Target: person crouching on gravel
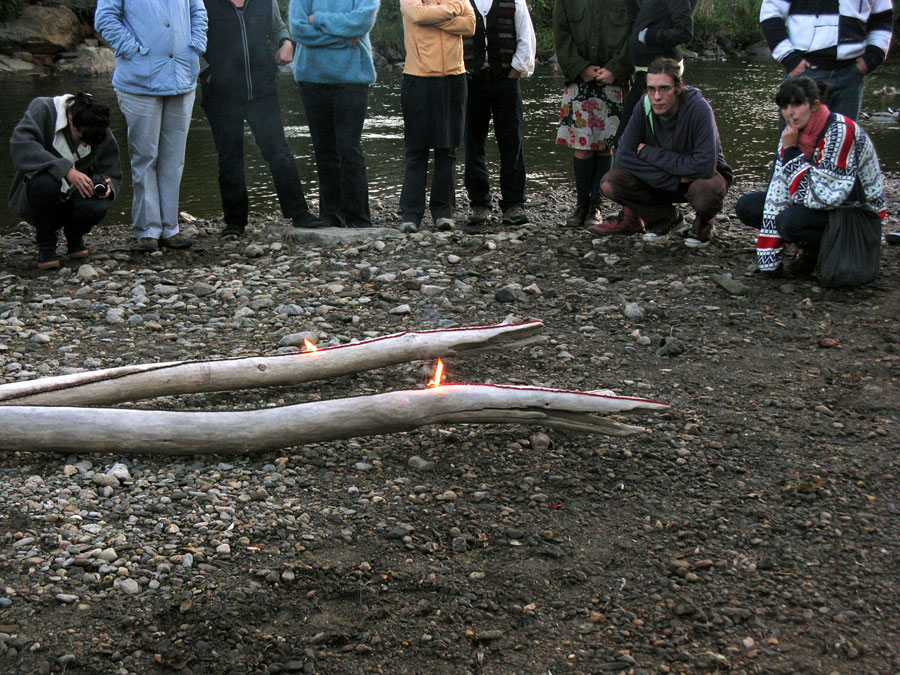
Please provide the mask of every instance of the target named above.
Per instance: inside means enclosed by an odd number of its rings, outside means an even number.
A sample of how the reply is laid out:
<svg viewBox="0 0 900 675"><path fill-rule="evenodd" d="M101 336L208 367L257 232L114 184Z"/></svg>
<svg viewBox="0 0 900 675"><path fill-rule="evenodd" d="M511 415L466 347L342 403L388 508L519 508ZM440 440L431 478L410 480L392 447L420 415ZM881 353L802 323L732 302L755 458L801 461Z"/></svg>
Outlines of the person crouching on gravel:
<svg viewBox="0 0 900 675"><path fill-rule="evenodd" d="M697 212L693 226L684 241L686 246L693 248L706 247L711 239L715 217L722 208L725 195L732 182L732 171L725 161L713 111L698 89L682 84L679 63L669 58L657 58L647 68L646 93L634 110L619 143L616 159L618 165L603 177L601 187L604 196L632 210L639 220L634 232L645 230L643 237L648 242L663 240L670 232L680 229L683 219L675 204L687 202Z"/></svg>
<svg viewBox="0 0 900 675"><path fill-rule="evenodd" d="M90 93L82 92L76 95L66 94L54 97L40 97L31 101L23 117L14 129L10 142L13 165L16 172L9 195L9 208L35 227L38 250L38 269L59 268L57 252L57 231L62 229L66 238L68 255L72 259L85 259L89 253L82 238L106 216L109 202L119 190L121 171L118 143L109 129L110 114L108 106L96 103Z"/></svg>
<svg viewBox="0 0 900 675"><path fill-rule="evenodd" d="M883 180L876 152L868 134L849 117L833 112L821 101L829 95L827 85L804 75L794 75L784 79L774 99L786 123L779 142L774 172L764 198L761 219L758 214L759 193L746 194L740 201L739 216L749 225L759 222L761 227L757 243L757 266L760 273L779 278L784 273L783 254L786 242L798 245L798 256L788 271L794 276L807 276L815 271L821 242L829 219L829 212L840 207L858 207L874 214L883 220L886 214L886 199Z"/></svg>

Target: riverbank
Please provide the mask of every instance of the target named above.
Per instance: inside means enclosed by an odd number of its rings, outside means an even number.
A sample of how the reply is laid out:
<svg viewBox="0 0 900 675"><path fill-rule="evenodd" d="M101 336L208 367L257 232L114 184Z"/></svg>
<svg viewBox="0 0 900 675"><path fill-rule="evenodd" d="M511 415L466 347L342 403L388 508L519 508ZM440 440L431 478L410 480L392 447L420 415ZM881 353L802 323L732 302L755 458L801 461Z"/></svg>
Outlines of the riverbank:
<svg viewBox="0 0 900 675"><path fill-rule="evenodd" d="M51 274L35 270L30 233L20 227L3 239L0 256L0 382L123 364L292 351L301 332L325 346L410 329L492 324L505 318L545 320L546 340L529 349L446 361L449 379L615 391L670 402L672 411L630 419L649 432L623 440L520 427L446 427L302 447L250 458L26 454L0 441L0 669L6 672L269 672L502 673L895 672L900 666L900 541L897 528L900 419L900 247L885 247L878 281L854 292L822 289L811 279L769 281L742 276L752 261L753 237L733 219L733 200L746 186L734 190L711 247L693 252L676 241L654 247L634 237L599 239L560 226L571 203L567 189L536 193L529 207L534 223L508 231L401 234L390 228L344 233L343 243L324 243L321 233L298 233L276 216L256 216L243 240L222 243L219 222L196 221L194 249L135 255L125 223L114 223L90 237L90 267L67 264ZM172 397L139 407L208 410L246 409L424 386L433 364L414 363L326 383L268 391ZM890 180L889 229L900 229L900 181ZM397 224L396 203L387 199L374 213L379 226Z"/></svg>

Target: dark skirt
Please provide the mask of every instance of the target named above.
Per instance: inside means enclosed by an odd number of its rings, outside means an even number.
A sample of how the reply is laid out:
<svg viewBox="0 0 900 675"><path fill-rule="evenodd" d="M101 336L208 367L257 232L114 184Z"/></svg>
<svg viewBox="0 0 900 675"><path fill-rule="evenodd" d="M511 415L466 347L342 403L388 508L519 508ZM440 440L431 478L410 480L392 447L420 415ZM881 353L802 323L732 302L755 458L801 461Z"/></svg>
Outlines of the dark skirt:
<svg viewBox="0 0 900 675"><path fill-rule="evenodd" d="M461 146L464 130L467 87L465 74L436 77L423 77L404 74L402 79L401 102L404 121L405 147L411 150L424 150L436 148L455 148Z"/></svg>

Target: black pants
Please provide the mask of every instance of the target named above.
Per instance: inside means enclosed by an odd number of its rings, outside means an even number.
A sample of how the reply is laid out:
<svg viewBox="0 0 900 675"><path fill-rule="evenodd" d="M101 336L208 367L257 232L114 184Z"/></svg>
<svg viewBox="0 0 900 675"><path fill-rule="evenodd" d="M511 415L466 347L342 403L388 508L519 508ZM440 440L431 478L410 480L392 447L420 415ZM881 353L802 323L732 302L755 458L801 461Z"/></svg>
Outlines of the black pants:
<svg viewBox="0 0 900 675"><path fill-rule="evenodd" d="M793 204L782 210L775 218L775 227L783 239L787 242L796 244L804 248L817 250L828 222L828 211L811 209L801 205ZM738 199L735 208L735 212L743 224L761 230L766 191L759 191L745 194Z"/></svg>
<svg viewBox="0 0 900 675"><path fill-rule="evenodd" d="M758 230L762 227L764 204L765 203L766 191L757 191L743 194L737 201L735 207L735 213L743 224Z"/></svg>
<svg viewBox="0 0 900 675"><path fill-rule="evenodd" d="M66 240L70 246L74 244L104 218L108 209L108 199L84 198L73 190L68 197L60 191L61 182L45 171L33 175L26 183L26 194L36 232L36 242L41 249L55 250L58 230L63 229Z"/></svg>
<svg viewBox="0 0 900 675"><path fill-rule="evenodd" d="M367 110L368 84L324 84L300 82L299 86L315 154L319 184L319 217L331 226L363 227L371 225L366 164L360 141Z"/></svg>
<svg viewBox="0 0 900 675"><path fill-rule="evenodd" d="M295 160L285 138L279 102L275 94L247 101L219 94L208 86L204 86L201 104L208 118L218 155L219 183L225 223L243 229L247 223L249 205L245 177L243 144L245 119L249 125L255 140L270 168L283 216L293 218L308 210Z"/></svg>
<svg viewBox="0 0 900 675"><path fill-rule="evenodd" d="M402 221L420 224L425 211L425 199L429 150L407 149L405 156L405 166L404 181L400 199ZM452 218L455 205L455 171L456 149L451 148L434 149L434 167L429 204L433 220L441 218Z"/></svg>
<svg viewBox="0 0 900 675"><path fill-rule="evenodd" d="M828 222L828 211L811 209L801 205L792 204L777 214L775 221L775 227L786 242L793 243L805 249L817 251Z"/></svg>
<svg viewBox="0 0 900 675"><path fill-rule="evenodd" d="M465 161L464 184L472 206L491 206L489 177L485 156L485 145L491 118L494 122L494 131L500 155L500 173L501 211L513 205L525 203L526 174L523 147L523 121L521 92L519 80L508 76L496 77L487 70L468 77L465 137Z"/></svg>

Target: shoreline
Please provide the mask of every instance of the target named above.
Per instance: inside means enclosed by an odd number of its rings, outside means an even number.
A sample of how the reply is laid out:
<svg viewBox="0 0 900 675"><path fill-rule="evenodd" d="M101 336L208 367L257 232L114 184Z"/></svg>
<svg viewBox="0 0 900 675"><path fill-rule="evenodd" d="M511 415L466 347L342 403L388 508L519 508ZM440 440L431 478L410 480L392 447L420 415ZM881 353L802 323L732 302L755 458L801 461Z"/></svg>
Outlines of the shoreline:
<svg viewBox="0 0 900 675"><path fill-rule="evenodd" d="M872 284L852 291L823 290L813 280L744 278L753 259L754 234L733 220L733 202L746 186L732 187L711 246L693 252L676 240L654 246L634 237L599 238L560 225L572 204L569 190L546 190L531 199L531 225L489 232L295 231L283 218L255 213L244 239L221 242L218 221L199 221L193 249L135 255L127 225L113 224L88 237L90 264L39 272L30 232L18 227L0 242L0 382L137 363L295 352L304 335L325 346L415 329L495 324L539 318L547 324L542 340L526 348L444 361L448 380L581 390L604 389L670 403L671 411L620 419L647 427L638 437L619 439L535 427L440 425L413 432L318 443L250 457L24 453L0 437L0 670L13 673L72 671L325 673L636 672L893 672L900 664L900 585L896 511L900 465L900 247L883 247L881 276ZM415 362L297 387L170 397L123 406L172 410L244 410L426 386L434 363ZM899 229L900 180L886 180L890 213L884 229ZM379 224L396 222L394 201L377 211Z"/></svg>

